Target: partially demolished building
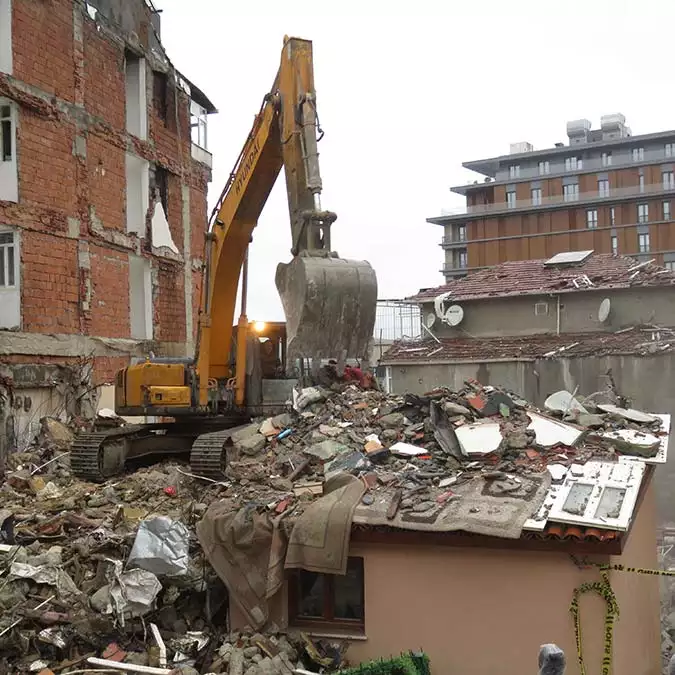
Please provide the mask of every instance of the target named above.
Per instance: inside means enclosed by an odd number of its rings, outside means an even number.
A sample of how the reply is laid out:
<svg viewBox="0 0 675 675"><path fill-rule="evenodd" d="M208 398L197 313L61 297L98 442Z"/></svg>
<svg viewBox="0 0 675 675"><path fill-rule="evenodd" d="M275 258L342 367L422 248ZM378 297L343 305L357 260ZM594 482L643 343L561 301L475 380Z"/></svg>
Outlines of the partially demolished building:
<svg viewBox="0 0 675 675"><path fill-rule="evenodd" d="M151 352L180 356L191 349L196 324L211 161L206 145L206 118L216 110L203 93L176 70L160 43L159 14L148 0L53 0L45 4L24 0L0 0L0 344L1 382L6 387L0 423L8 425L7 443L18 446L35 432L32 422L47 414L80 414L103 383L110 382L116 370L132 358Z"/></svg>

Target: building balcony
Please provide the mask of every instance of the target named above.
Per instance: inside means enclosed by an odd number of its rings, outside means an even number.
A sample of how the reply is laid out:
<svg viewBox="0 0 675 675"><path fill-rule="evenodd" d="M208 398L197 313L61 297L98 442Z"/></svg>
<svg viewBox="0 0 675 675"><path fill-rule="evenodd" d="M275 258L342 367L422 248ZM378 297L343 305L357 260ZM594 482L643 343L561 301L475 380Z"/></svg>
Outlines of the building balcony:
<svg viewBox="0 0 675 675"><path fill-rule="evenodd" d="M642 188L638 185L622 188L611 188L601 193L597 191L567 195L555 195L534 200L530 199L520 200L510 203L505 202L468 206L460 209L444 210L440 218L429 219L432 222L459 219L477 215L491 215L513 213L554 208L566 208L599 202L612 202L626 200L634 200L651 198L655 196L665 195L672 196L675 192L675 184L666 184L659 183L646 185Z"/></svg>
<svg viewBox="0 0 675 675"><path fill-rule="evenodd" d="M467 240L466 236L462 238L455 236L443 236L441 242L441 247L445 249L460 248L465 248L467 244Z"/></svg>

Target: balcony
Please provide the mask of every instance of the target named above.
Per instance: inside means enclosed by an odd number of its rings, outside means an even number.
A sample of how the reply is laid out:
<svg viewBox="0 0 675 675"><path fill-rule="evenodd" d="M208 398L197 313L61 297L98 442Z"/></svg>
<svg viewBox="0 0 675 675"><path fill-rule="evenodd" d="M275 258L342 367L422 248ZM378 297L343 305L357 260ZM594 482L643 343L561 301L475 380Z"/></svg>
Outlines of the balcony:
<svg viewBox="0 0 675 675"><path fill-rule="evenodd" d="M445 249L466 247L467 243L467 238L465 234L462 238L456 235L452 235L450 236L443 236L441 242L441 247Z"/></svg>
<svg viewBox="0 0 675 675"><path fill-rule="evenodd" d="M647 198L660 195L673 195L675 191L675 184L665 184L660 183L647 185L642 188L638 185L622 188L611 188L601 194L597 191L567 195L558 195L536 199L518 200L510 206L507 202L469 206L462 209L443 210L442 217L457 218L468 215L509 213L536 210L541 210L554 207L569 207L577 204L581 205L601 201L616 201L635 198Z"/></svg>

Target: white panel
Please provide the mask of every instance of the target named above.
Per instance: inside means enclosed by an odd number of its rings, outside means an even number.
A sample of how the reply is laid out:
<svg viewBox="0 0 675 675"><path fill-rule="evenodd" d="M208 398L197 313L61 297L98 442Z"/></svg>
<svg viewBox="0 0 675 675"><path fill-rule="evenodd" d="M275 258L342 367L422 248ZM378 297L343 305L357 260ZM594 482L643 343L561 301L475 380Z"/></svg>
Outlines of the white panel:
<svg viewBox="0 0 675 675"><path fill-rule="evenodd" d="M12 15L11 0L0 0L0 71L11 75L13 71L12 40Z"/></svg>
<svg viewBox="0 0 675 675"><path fill-rule="evenodd" d="M201 163L212 169L212 154L206 150L200 147L197 144L193 143L191 145L191 152L192 158Z"/></svg>
<svg viewBox="0 0 675 675"><path fill-rule="evenodd" d="M131 338L137 339L152 339L153 333L152 314L153 316L151 267L150 262L142 257L129 254L129 285Z"/></svg>
<svg viewBox="0 0 675 675"><path fill-rule="evenodd" d="M593 252L593 250L587 250L585 251L573 251L560 253L545 261L544 265L549 266L584 262Z"/></svg>
<svg viewBox="0 0 675 675"><path fill-rule="evenodd" d="M167 248L176 253L180 253L172 238L169 225L161 201L156 201L151 224L152 232L152 246L159 248Z"/></svg>
<svg viewBox="0 0 675 675"><path fill-rule="evenodd" d="M146 79L146 63L144 58L136 58L125 61L126 120L126 128L128 132L143 140L147 139L147 102Z"/></svg>
<svg viewBox="0 0 675 675"><path fill-rule="evenodd" d="M654 457L648 458L625 455L621 455L620 462L633 461L641 462L649 464L665 464L667 460L671 426L671 414L659 414L649 413L654 417L659 418L662 422L662 430L665 434L660 436L660 446L658 452Z"/></svg>
<svg viewBox="0 0 675 675"><path fill-rule="evenodd" d="M554 419L549 418L529 411L528 415L531 421L527 428L534 431L536 436L535 440L536 444L542 447L553 447L557 445L561 445L570 447L574 445L584 431L577 428Z"/></svg>
<svg viewBox="0 0 675 675"><path fill-rule="evenodd" d="M9 123L9 129L11 146L12 150L10 159L4 159L0 154L0 200L14 202L18 202L18 180L17 157L16 132L17 118L17 108L15 103L9 99L5 98L0 98L0 107L5 109L8 105L10 109ZM0 115L0 145L2 142L2 137L7 125L2 123L8 120Z"/></svg>
<svg viewBox="0 0 675 675"><path fill-rule="evenodd" d="M583 468L583 475L576 477L570 470L549 512L548 520L583 526L626 531L630 525L645 467L644 462L588 462Z"/></svg>
<svg viewBox="0 0 675 675"><path fill-rule="evenodd" d="M0 232L13 232L13 258L14 284L12 287L4 286L0 286L0 329L17 329L21 327L21 299L20 276L20 240L18 232L7 228L0 227ZM8 255L7 248L5 248L2 261L5 268L3 271L7 271L8 260L3 259Z"/></svg>
<svg viewBox="0 0 675 675"><path fill-rule="evenodd" d="M127 233L135 233L140 237L144 237L146 232L146 216L149 206L149 162L127 152L126 157L126 201Z"/></svg>

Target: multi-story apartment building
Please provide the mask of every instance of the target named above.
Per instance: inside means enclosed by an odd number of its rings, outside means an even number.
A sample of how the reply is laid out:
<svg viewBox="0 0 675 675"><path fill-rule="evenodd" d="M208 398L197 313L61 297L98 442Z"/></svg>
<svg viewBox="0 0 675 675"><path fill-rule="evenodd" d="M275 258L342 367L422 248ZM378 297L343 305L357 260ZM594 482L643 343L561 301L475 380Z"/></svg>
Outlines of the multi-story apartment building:
<svg viewBox="0 0 675 675"><path fill-rule="evenodd" d="M464 162L463 166L484 175L483 181L451 188L453 192L466 196L466 209L429 218L428 222L444 227L441 245L445 252L443 271L446 280L506 261L547 258L559 252L581 250L648 257L670 269L675 267L675 130L632 136L622 114L602 116L600 129L592 129L589 120L578 120L567 123L568 144L556 143L554 148L536 151L529 143L512 144L510 154L487 159Z"/></svg>
<svg viewBox="0 0 675 675"><path fill-rule="evenodd" d="M207 224L207 189L211 176L211 157L206 148L206 117L215 110L205 95L174 68L160 42L159 15L149 0L0 0L0 425L8 412L18 420L12 427L18 436L40 416L88 399L69 390L66 382L73 380L94 391L131 358L150 352L178 356L190 351L196 326L205 229ZM90 364L86 383L71 373L85 358ZM10 391L29 388L13 400Z"/></svg>

